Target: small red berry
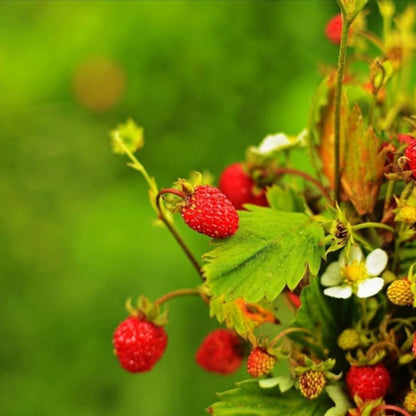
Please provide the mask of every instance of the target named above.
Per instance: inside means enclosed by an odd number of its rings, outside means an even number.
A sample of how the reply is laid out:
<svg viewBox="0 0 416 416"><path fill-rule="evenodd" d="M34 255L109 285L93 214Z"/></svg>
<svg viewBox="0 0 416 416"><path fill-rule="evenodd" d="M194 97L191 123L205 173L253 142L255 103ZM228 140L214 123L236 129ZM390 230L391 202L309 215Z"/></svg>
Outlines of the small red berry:
<svg viewBox="0 0 416 416"><path fill-rule="evenodd" d="M390 374L383 364L378 364L374 366L353 366L347 371L346 380L348 391L353 399L356 394L363 400L374 400L385 396L390 384Z"/></svg>
<svg viewBox="0 0 416 416"><path fill-rule="evenodd" d="M416 179L416 140L415 140L410 143L409 144L405 151L405 156L407 160L409 167L413 172L412 176Z"/></svg>
<svg viewBox="0 0 416 416"><path fill-rule="evenodd" d="M251 351L248 357L247 364L247 371L251 377L258 377L269 374L272 370L276 362L277 361L275 357L271 355L265 350L263 348L257 347Z"/></svg>
<svg viewBox="0 0 416 416"><path fill-rule="evenodd" d="M411 144L416 142L416 139L414 137L407 134L398 134L397 137L399 142L404 143Z"/></svg>
<svg viewBox="0 0 416 416"><path fill-rule="evenodd" d="M152 369L156 362L160 360L167 346L167 335L163 327L157 326L153 323L142 318L130 317L119 324L113 335L113 344L118 358L122 367L130 372L144 372Z"/></svg>
<svg viewBox="0 0 416 416"><path fill-rule="evenodd" d="M341 43L342 27L343 23L342 20L342 15L340 14L336 14L338 15L333 16L328 22L326 26L325 31L326 36L331 43L338 45Z"/></svg>
<svg viewBox="0 0 416 416"><path fill-rule="evenodd" d="M415 332L412 345L412 350L413 354L415 357L416 359L416 332Z"/></svg>
<svg viewBox="0 0 416 416"><path fill-rule="evenodd" d="M243 352L241 339L234 331L223 329L218 329L211 332L205 337L196 354L196 362L205 370L221 374L229 374L235 372L239 367L243 358Z"/></svg>
<svg viewBox="0 0 416 416"><path fill-rule="evenodd" d="M235 163L225 168L221 175L219 182L219 188L227 197L232 203L236 209L241 210L244 204L250 204L262 206L268 206L268 204L264 188L262 189L256 190L256 183L245 170L242 163Z"/></svg>
<svg viewBox="0 0 416 416"><path fill-rule="evenodd" d="M185 199L185 203L181 210L182 217L188 226L198 232L214 238L223 238L231 236L237 231L239 222L239 217L237 212L232 204L220 190L214 187L206 185L202 185L196 187L193 193Z"/></svg>

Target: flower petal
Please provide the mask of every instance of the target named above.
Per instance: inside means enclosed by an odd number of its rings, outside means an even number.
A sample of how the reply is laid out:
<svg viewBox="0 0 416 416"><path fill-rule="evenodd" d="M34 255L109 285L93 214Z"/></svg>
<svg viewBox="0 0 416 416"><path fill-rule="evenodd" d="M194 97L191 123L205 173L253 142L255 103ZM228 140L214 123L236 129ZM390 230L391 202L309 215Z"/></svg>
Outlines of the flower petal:
<svg viewBox="0 0 416 416"><path fill-rule="evenodd" d="M325 289L323 293L329 297L346 299L352 296L352 290L351 286L347 285L343 285L341 286L336 286L328 288Z"/></svg>
<svg viewBox="0 0 416 416"><path fill-rule="evenodd" d="M292 143L286 134L282 133L278 133L273 135L269 135L265 137L258 148L258 152L261 154L267 154L274 151L290 146Z"/></svg>
<svg viewBox="0 0 416 416"><path fill-rule="evenodd" d="M330 263L321 277L321 284L324 286L334 286L339 284L342 280L342 276L340 275L341 265L339 262L332 262L334 263Z"/></svg>
<svg viewBox="0 0 416 416"><path fill-rule="evenodd" d="M357 296L361 298L365 298L373 296L379 292L382 289L384 285L384 281L383 279L379 277L374 277L376 278L371 278L364 281L358 284Z"/></svg>
<svg viewBox="0 0 416 416"><path fill-rule="evenodd" d="M365 264L367 271L370 276L379 276L384 269L386 268L388 260L387 254L384 250L380 249L375 249L368 255Z"/></svg>
<svg viewBox="0 0 416 416"><path fill-rule="evenodd" d="M344 249L341 253L339 258L339 262L343 265L346 264L350 264L355 261L359 262L363 259L363 254L361 248L358 246L351 246L348 260L347 262L346 249Z"/></svg>

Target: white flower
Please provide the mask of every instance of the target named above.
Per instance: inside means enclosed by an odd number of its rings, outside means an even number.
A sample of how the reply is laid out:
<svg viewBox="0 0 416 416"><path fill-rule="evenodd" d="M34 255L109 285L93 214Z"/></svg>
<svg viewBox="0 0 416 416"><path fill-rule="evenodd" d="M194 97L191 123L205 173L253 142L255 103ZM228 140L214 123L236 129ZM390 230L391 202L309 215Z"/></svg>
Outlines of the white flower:
<svg viewBox="0 0 416 416"><path fill-rule="evenodd" d="M305 137L308 131L304 130L296 137L289 136L284 133L279 133L271 135L267 135L262 141L258 147L251 147L250 150L254 153L260 155L266 156L276 151L280 150L297 145L305 145Z"/></svg>
<svg viewBox="0 0 416 416"><path fill-rule="evenodd" d="M345 254L345 250L342 251L337 262L330 263L321 278L321 284L328 287L324 291L325 295L336 298L349 298L354 293L360 298L365 298L370 297L378 293L384 287L384 280L379 276L387 265L388 259L386 252L381 249L374 249L364 260L362 250L357 246L351 247L349 259L347 260Z"/></svg>

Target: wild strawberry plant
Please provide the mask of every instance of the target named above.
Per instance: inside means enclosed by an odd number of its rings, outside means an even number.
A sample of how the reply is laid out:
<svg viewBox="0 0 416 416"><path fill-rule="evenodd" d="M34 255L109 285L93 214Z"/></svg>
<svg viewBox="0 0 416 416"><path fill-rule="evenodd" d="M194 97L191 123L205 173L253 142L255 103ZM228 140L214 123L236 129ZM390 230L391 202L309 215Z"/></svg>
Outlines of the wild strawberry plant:
<svg viewBox="0 0 416 416"><path fill-rule="evenodd" d="M162 356L167 344L165 303L175 296L197 295L207 303L210 315L225 327L209 333L196 353L196 361L203 369L224 375L235 371L240 365L246 350L248 379L237 383L236 388L221 394L208 411L214 415L303 415L329 416L356 415L379 416L389 414L416 415L416 271L416 97L415 78L412 68L416 46L416 6L411 4L398 14L392 0L378 0L384 33L380 36L366 29L366 0L338 0L341 13L329 21L324 31L329 41L340 47L337 67L327 69L312 101L308 126L298 137L280 133L268 136L258 145L247 149L246 158L225 168L216 187L200 174L194 172L189 180L179 179L169 188L160 189L134 154L143 144L143 131L131 119L111 133L114 152L128 156L131 167L142 174L148 183L150 202L157 216L181 246L202 281L200 285L166 294L153 302L141 295L136 306L127 305L130 316L115 330L113 341L116 354L122 366L130 372L149 371ZM190 228L214 239L201 260L196 258L174 224L180 215ZM314 175L292 167L290 156L294 148L308 153ZM282 321L280 311L289 308L293 319ZM287 373L276 370L276 362L287 361Z"/></svg>

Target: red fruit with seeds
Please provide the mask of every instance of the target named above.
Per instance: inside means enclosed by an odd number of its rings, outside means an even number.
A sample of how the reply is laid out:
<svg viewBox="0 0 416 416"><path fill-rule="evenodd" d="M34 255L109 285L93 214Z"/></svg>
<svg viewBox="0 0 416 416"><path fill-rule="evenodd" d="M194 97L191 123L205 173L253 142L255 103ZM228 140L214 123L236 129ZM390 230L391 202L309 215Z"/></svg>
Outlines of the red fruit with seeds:
<svg viewBox="0 0 416 416"><path fill-rule="evenodd" d="M237 231L239 223L239 216L233 205L221 191L214 187L206 185L202 185L195 188L194 192L185 199L185 203L181 210L182 217L188 226L198 232L214 238L223 238L231 236Z"/></svg>
<svg viewBox="0 0 416 416"><path fill-rule="evenodd" d="M409 169L413 171L412 177L416 178L416 140L412 141L414 142L409 143L409 144L405 151L405 157L407 158L408 166L409 164Z"/></svg>
<svg viewBox="0 0 416 416"><path fill-rule="evenodd" d="M200 346L196 354L196 362L205 370L225 375L235 372L239 367L243 358L243 352L241 339L234 331L223 329L217 329L207 335Z"/></svg>
<svg viewBox="0 0 416 416"><path fill-rule="evenodd" d="M264 187L257 189L255 182L246 171L242 163L234 163L226 168L222 173L219 182L219 188L227 197L232 203L236 209L241 210L244 204L252 204L262 206L268 206Z"/></svg>
<svg viewBox="0 0 416 416"><path fill-rule="evenodd" d="M163 327L158 326L144 318L130 317L119 324L113 335L113 344L118 358L122 367L130 372L144 372L152 369L156 362L160 360L167 346L167 335Z"/></svg>
<svg viewBox="0 0 416 416"><path fill-rule="evenodd" d="M274 356L270 355L266 350L260 347L257 347L251 351L247 360L247 370L250 376L254 377L258 377L269 374L272 370L277 360Z"/></svg>
<svg viewBox="0 0 416 416"><path fill-rule="evenodd" d="M343 21L342 23L342 18L341 14L337 14L330 19L326 26L325 31L326 36L331 43L338 45L341 43L342 29Z"/></svg>
<svg viewBox="0 0 416 416"><path fill-rule="evenodd" d="M412 350L413 354L415 357L416 359L416 332L415 332L412 345Z"/></svg>
<svg viewBox="0 0 416 416"><path fill-rule="evenodd" d="M353 399L356 394L363 400L374 400L385 396L389 387L391 378L389 373L385 366L381 364L378 364L374 366L352 366L347 373L346 380L348 391Z"/></svg>

